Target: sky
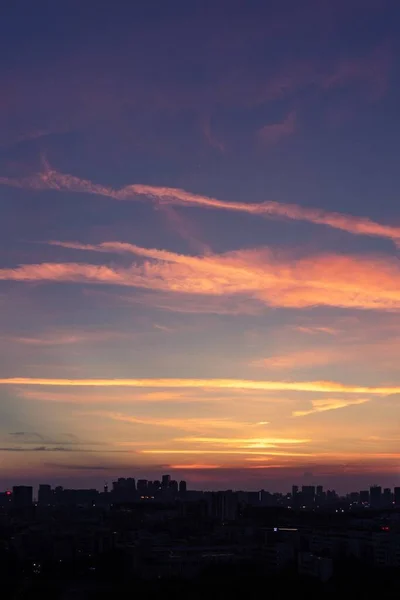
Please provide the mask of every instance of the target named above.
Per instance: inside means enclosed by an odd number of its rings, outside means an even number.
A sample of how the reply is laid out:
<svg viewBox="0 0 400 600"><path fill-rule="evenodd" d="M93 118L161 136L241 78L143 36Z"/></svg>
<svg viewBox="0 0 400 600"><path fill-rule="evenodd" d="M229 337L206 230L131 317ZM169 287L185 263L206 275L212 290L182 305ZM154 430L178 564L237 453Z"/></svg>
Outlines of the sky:
<svg viewBox="0 0 400 600"><path fill-rule="evenodd" d="M80 487L101 486L119 476L159 479L164 472L196 489L262 489L286 491L293 484L321 484L342 492L379 483L386 486L400 485L400 317L400 214L399 197L400 5L392 0L256 0L38 1L18 0L1 10L0 34L0 490L16 483L49 483Z"/></svg>

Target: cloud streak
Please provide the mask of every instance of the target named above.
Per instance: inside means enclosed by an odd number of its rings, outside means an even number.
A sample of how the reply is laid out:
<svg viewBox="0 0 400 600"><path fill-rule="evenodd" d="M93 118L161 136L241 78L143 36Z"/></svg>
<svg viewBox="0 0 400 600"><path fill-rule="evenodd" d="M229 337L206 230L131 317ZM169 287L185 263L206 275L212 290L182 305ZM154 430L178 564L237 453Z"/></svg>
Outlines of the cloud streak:
<svg viewBox="0 0 400 600"><path fill-rule="evenodd" d="M256 423L246 422L246 423L235 420L228 419L208 418L165 418L143 417L137 417L115 412L103 411L104 412L88 413L92 416L98 416L108 418L112 420L137 425L144 425L158 427L164 427L184 430L193 432L194 431L221 430L242 430L246 427L253 427L257 425Z"/></svg>
<svg viewBox="0 0 400 600"><path fill-rule="evenodd" d="M115 331L103 331L74 331L68 332L58 331L46 333L42 335L32 336L0 336L0 340L4 340L8 343L23 344L21 345L44 347L51 346L59 346L79 344L83 344L93 342L101 342L115 339L120 339L133 337L126 333Z"/></svg>
<svg viewBox="0 0 400 600"><path fill-rule="evenodd" d="M26 178L19 178L0 177L0 184L13 187L34 190L49 190L100 195L114 200L125 201L137 200L145 197L159 204L198 207L250 214L260 217L272 217L284 219L309 222L318 225L323 225L353 234L387 238L398 244L400 240L400 227L378 223L366 217L356 216L335 212L331 212L316 208L309 208L293 203L281 203L273 201L268 201L260 203L232 202L193 193L177 188L136 184L131 184L119 189L99 184L48 168L45 172L38 173ZM287 135L290 122L277 125L281 136L284 130ZM269 125L269 130L264 131L263 138L271 138L272 134Z"/></svg>
<svg viewBox="0 0 400 600"><path fill-rule="evenodd" d="M185 449L157 449L141 450L139 454L184 454L205 455L209 454L222 455L246 455L278 456L301 457L305 457L316 456L312 453L304 453L280 451L272 451L268 450L256 451L243 449L241 450L217 450L213 449L207 450L191 449L187 448Z"/></svg>
<svg viewBox="0 0 400 600"><path fill-rule="evenodd" d="M349 256L333 254L313 255L299 258L287 252L273 251L267 248L236 251L218 255L190 256L157 249L149 249L126 243L110 242L94 245L74 243L52 242L63 247L104 253L133 254L140 260L129 267L98 265L83 263L57 263L25 264L14 268L0 269L0 279L24 282L68 282L133 287L160 292L171 292L175 294L229 297L235 296L253 300L267 306L294 308L322 306L393 311L400 310L400 265L397 258L380 256Z"/></svg>
<svg viewBox="0 0 400 600"><path fill-rule="evenodd" d="M185 437L174 440L181 442L189 442L228 447L249 449L275 448L284 445L294 446L308 443L312 440L305 438L282 438L278 437L248 438L200 437Z"/></svg>
<svg viewBox="0 0 400 600"><path fill-rule="evenodd" d="M188 379L166 378L152 379L148 378L132 379L84 379L11 377L9 378L0 378L0 385L70 387L97 387L108 388L112 387L129 388L172 388L203 389L210 390L221 389L267 391L282 391L328 393L361 394L368 394L382 396L400 394L400 385L384 386L367 386L349 385L335 382L323 381L280 381L233 379Z"/></svg>
<svg viewBox="0 0 400 600"><path fill-rule="evenodd" d="M312 408L308 410L302 410L294 411L292 414L293 417L301 417L316 413L324 412L334 410L345 408L351 406L363 404L369 402L369 399L359 399L350 401L343 399L322 399L317 400L311 400Z"/></svg>

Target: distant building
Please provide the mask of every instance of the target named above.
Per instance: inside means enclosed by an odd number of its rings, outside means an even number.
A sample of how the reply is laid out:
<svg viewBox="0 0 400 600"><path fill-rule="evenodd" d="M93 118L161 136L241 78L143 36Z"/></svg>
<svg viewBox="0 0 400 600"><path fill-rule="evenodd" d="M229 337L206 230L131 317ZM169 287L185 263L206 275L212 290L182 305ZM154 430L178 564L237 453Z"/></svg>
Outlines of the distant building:
<svg viewBox="0 0 400 600"><path fill-rule="evenodd" d="M239 506L238 495L231 490L216 492L211 493L209 500L210 516L221 521L233 521L237 519Z"/></svg>
<svg viewBox="0 0 400 600"><path fill-rule="evenodd" d="M297 485L292 485L292 506L296 508L298 507L300 501L300 497L299 488ZM261 500L263 504L263 499L261 499Z"/></svg>
<svg viewBox="0 0 400 600"><path fill-rule="evenodd" d="M339 499L338 495L335 490L327 490L326 494L326 498L327 504L331 505L337 503L337 502Z"/></svg>
<svg viewBox="0 0 400 600"><path fill-rule="evenodd" d="M183 498L186 496L187 490L187 484L185 480L181 480L179 484L179 496Z"/></svg>
<svg viewBox="0 0 400 600"><path fill-rule="evenodd" d="M0 493L0 507L2 508L6 508L11 506L12 502L12 492L9 490Z"/></svg>
<svg viewBox="0 0 400 600"><path fill-rule="evenodd" d="M19 508L26 508L32 506L33 500L33 490L32 486L13 486L12 502L14 507Z"/></svg>
<svg viewBox="0 0 400 600"><path fill-rule="evenodd" d="M64 490L62 486L56 486L54 493L55 503L58 505L63 503L63 498Z"/></svg>
<svg viewBox="0 0 400 600"><path fill-rule="evenodd" d="M360 500L360 494L357 492L352 492L348 495L348 499L349 499L351 505L355 504L359 504Z"/></svg>
<svg viewBox="0 0 400 600"><path fill-rule="evenodd" d="M162 481L161 485L163 489L169 488L170 481L171 479L170 475L166 474L162 476Z"/></svg>
<svg viewBox="0 0 400 600"><path fill-rule="evenodd" d="M361 490L359 494L359 500L360 504L369 504L370 500L370 494L368 490Z"/></svg>
<svg viewBox="0 0 400 600"><path fill-rule="evenodd" d="M315 486L302 486L301 496L301 500L302 504L303 505L308 508L314 505L315 499Z"/></svg>
<svg viewBox="0 0 400 600"><path fill-rule="evenodd" d="M333 574L333 564L332 559L326 558L318 557L308 552L300 552L298 556L298 570L299 574L315 578L323 582L329 581Z"/></svg>
<svg viewBox="0 0 400 600"><path fill-rule="evenodd" d="M384 507L388 507L392 506L393 501L392 498L392 492L390 488L386 488L383 490L382 499L383 505Z"/></svg>
<svg viewBox="0 0 400 600"><path fill-rule="evenodd" d="M400 487L395 487L394 490L394 502L396 507L400 507Z"/></svg>
<svg viewBox="0 0 400 600"><path fill-rule="evenodd" d="M137 481L137 492L140 494L146 494L148 490L148 481L145 479L141 479Z"/></svg>
<svg viewBox="0 0 400 600"><path fill-rule="evenodd" d="M51 506L54 502L54 496L53 491L50 484L41 484L39 485L38 496L38 504L41 506Z"/></svg>
<svg viewBox="0 0 400 600"><path fill-rule="evenodd" d="M169 483L169 488L171 492L172 496L172 497L176 497L178 494L178 482L175 480L171 480Z"/></svg>
<svg viewBox="0 0 400 600"><path fill-rule="evenodd" d="M382 488L379 486L375 485L370 487L370 504L372 508L376 508L376 509L381 507L382 499Z"/></svg>
<svg viewBox="0 0 400 600"><path fill-rule="evenodd" d="M118 480L113 482L113 500L116 502L131 502L135 500L136 492L136 482L134 478L118 478Z"/></svg>

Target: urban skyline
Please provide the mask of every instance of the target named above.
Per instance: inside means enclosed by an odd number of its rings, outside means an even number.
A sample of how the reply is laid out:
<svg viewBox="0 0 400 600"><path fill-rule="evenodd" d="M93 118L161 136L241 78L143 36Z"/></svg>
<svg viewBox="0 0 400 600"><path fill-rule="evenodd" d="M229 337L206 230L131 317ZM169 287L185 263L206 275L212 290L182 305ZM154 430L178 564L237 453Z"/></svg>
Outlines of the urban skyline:
<svg viewBox="0 0 400 600"><path fill-rule="evenodd" d="M400 508L400 486L392 488L384 488L377 484L373 484L367 489L354 491L344 494L337 493L335 490L325 489L323 485L292 485L290 491L281 491L277 493L263 488L257 491L250 491L233 489L225 490L198 490L192 489L186 480L174 480L170 474L163 474L160 479L153 480L131 477L120 477L110 483L105 482L102 489L92 488L65 488L59 485L52 486L48 483L40 483L35 494L33 485L15 485L10 489L0 493L0 497L8 503L12 503L17 493L21 493L28 505L34 502L46 505L57 504L57 494L59 495L58 502L63 494L70 494L72 499L75 494L80 495L95 494L98 498L102 497L103 501L108 498L108 502L119 502L159 500L163 501L188 500L192 493L192 500L198 500L202 494L216 494L221 493L248 494L262 506L264 497L275 498L279 505L291 508L309 508L315 506L319 507L345 500L351 504L372 508Z"/></svg>

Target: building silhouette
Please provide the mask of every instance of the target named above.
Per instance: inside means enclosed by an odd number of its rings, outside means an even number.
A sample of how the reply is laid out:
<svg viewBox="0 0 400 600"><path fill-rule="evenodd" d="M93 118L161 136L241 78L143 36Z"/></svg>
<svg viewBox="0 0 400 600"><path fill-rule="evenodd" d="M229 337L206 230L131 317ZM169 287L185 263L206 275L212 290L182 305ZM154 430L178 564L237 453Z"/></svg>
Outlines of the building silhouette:
<svg viewBox="0 0 400 600"><path fill-rule="evenodd" d="M33 486L13 486L12 501L14 508L26 508L32 506L33 502Z"/></svg>

